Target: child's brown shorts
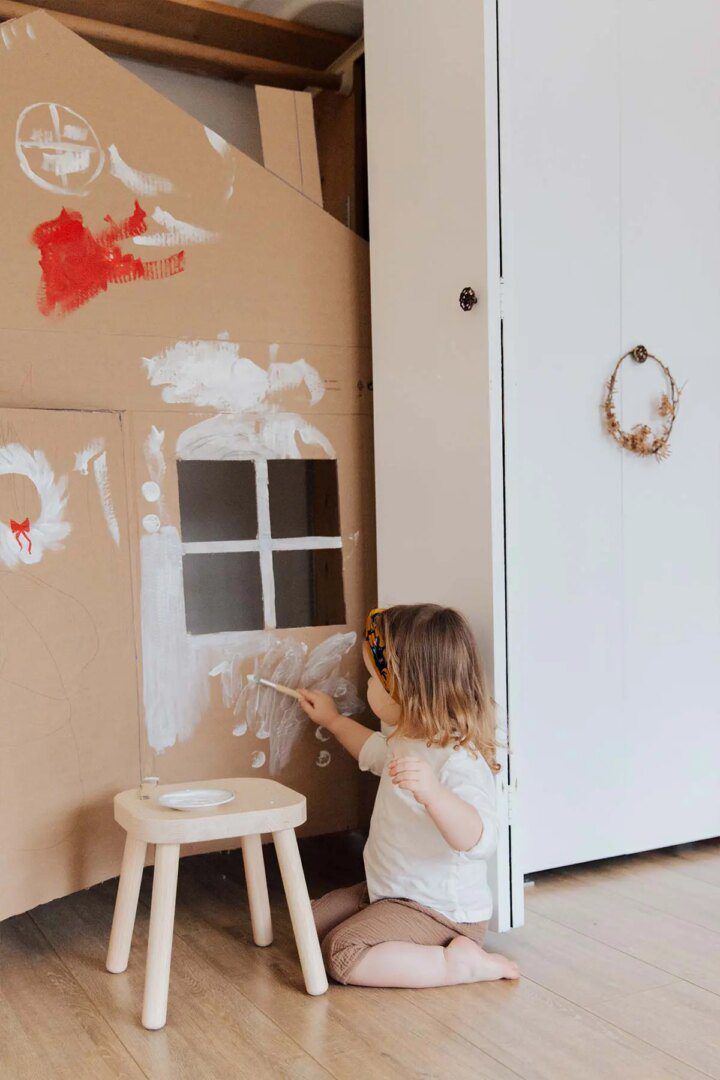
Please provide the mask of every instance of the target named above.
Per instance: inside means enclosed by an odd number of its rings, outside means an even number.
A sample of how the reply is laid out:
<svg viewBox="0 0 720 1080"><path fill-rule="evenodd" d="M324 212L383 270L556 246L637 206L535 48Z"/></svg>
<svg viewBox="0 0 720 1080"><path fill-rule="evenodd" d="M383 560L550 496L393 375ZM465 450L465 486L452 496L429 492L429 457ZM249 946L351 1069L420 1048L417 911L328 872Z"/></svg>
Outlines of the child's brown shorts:
<svg viewBox="0 0 720 1080"><path fill-rule="evenodd" d="M313 902L313 913L328 974L339 983L347 983L348 974L364 953L373 946L388 941L399 941L444 947L457 936L466 936L479 944L483 943L488 923L456 923L434 910L407 899L384 899L370 903L365 882L357 885L333 891Z"/></svg>

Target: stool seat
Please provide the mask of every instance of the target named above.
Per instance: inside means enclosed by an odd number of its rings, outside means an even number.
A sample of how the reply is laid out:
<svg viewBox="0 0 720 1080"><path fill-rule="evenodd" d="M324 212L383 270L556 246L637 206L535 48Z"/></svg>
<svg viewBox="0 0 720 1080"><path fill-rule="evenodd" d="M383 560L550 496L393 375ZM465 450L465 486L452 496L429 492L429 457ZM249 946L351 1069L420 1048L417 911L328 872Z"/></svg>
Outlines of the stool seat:
<svg viewBox="0 0 720 1080"><path fill-rule="evenodd" d="M273 780L261 778L227 778L218 780L158 785L151 799L140 799L136 788L116 794L114 801L114 819L125 829L128 835L151 844L177 843L181 844L239 837L297 827L306 821L306 800L304 796ZM234 791L235 800L216 807L179 811L157 804L158 795L175 791L211 787Z"/></svg>
<svg viewBox="0 0 720 1080"><path fill-rule="evenodd" d="M117 794L114 800L115 820L127 833L106 964L108 971L119 974L127 968L141 882L148 844L156 845L142 1019L146 1029L163 1028L166 1020L180 844L236 838L241 841L254 943L263 947L273 943L272 925L263 854L261 833L272 834L307 992L315 996L326 992L328 985L294 829L306 820L306 797L268 778L226 778L218 780L168 784L157 787L151 799L140 799L137 787ZM166 792L210 786L232 790L236 799L217 807L180 811L159 805L156 799Z"/></svg>

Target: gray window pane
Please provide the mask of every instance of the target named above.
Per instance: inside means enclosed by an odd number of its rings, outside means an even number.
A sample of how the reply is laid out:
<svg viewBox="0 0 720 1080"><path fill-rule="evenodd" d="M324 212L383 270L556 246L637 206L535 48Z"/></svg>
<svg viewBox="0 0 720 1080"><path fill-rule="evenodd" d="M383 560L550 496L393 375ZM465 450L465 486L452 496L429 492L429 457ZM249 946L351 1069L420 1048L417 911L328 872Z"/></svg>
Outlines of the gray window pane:
<svg viewBox="0 0 720 1080"><path fill-rule="evenodd" d="M225 631L256 630L264 627L264 618L259 556L256 552L231 553L187 554L183 557L183 572L187 631L191 634L204 634Z"/></svg>
<svg viewBox="0 0 720 1080"><path fill-rule="evenodd" d="M181 532L184 542L256 539L257 535L257 509L254 462L250 461L179 460L177 464L179 493Z"/></svg>
<svg viewBox="0 0 720 1080"><path fill-rule="evenodd" d="M281 628L344 624L345 620L341 549L273 552L277 627Z"/></svg>
<svg viewBox="0 0 720 1080"><path fill-rule="evenodd" d="M337 464L335 460L269 460L268 468L270 503L271 535L276 538L312 536L336 536L340 534Z"/></svg>

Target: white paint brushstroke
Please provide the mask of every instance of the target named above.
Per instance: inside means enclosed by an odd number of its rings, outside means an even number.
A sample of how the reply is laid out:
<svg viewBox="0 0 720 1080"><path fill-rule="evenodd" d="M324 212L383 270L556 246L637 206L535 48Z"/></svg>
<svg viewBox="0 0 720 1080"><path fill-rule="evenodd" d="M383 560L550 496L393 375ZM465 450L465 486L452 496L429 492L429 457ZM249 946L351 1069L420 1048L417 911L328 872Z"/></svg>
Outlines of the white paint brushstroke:
<svg viewBox="0 0 720 1080"><path fill-rule="evenodd" d="M326 750L321 750L316 760L316 765L322 768L326 767L330 764L331 760L331 756L330 752Z"/></svg>
<svg viewBox="0 0 720 1080"><path fill-rule="evenodd" d="M69 139L80 142L87 140L89 132L87 127L74 124L64 124L62 132L62 136Z"/></svg>
<svg viewBox="0 0 720 1080"><path fill-rule="evenodd" d="M74 471L78 472L84 475L88 475L88 467L91 460L101 453L104 449L105 443L103 438L97 438L80 451L75 453L75 458Z"/></svg>
<svg viewBox="0 0 720 1080"><path fill-rule="evenodd" d="M36 40L36 35L33 27L28 22L26 25L26 32L28 37L32 40Z"/></svg>
<svg viewBox="0 0 720 1080"><path fill-rule="evenodd" d="M330 733L322 726L320 725L316 727L315 734L316 739L321 742L325 742L329 741L330 737Z"/></svg>
<svg viewBox="0 0 720 1080"><path fill-rule="evenodd" d="M209 689L202 655L189 645L185 627L185 613L182 568L182 548L177 528L165 526L156 532L141 537L141 619L145 724L149 745L158 753L191 736L208 703Z"/></svg>
<svg viewBox="0 0 720 1080"><path fill-rule="evenodd" d="M254 667L254 676L295 688L318 689L333 696L339 711L348 716L361 711L362 703L349 679L339 673L342 660L356 642L356 634L351 632L334 634L310 652L304 643L291 638L276 640ZM270 738L269 770L272 776L280 773L290 760L293 748L307 720L296 700L255 682L243 683L238 662L233 683L227 685L227 704L232 703L237 725L233 733L243 734L249 729L259 738Z"/></svg>
<svg viewBox="0 0 720 1080"><path fill-rule="evenodd" d="M231 460L289 458L298 459L302 457L298 437L305 445L320 447L329 458L335 459L335 450L324 434L298 414L277 413L248 417L220 413L200 422L181 433L177 440L176 449L179 458L189 460L198 459Z"/></svg>
<svg viewBox="0 0 720 1080"><path fill-rule="evenodd" d="M303 359L299 359L292 363L271 363L268 370L268 385L270 393L280 392L291 388L300 388L304 383L310 394L310 404L315 405L321 400L325 392L323 380L317 371Z"/></svg>
<svg viewBox="0 0 720 1080"><path fill-rule="evenodd" d="M206 126L203 127L207 138L211 146L229 165L229 178L224 197L226 204L231 198L234 193L234 188L236 172L236 164L232 147L223 137Z"/></svg>
<svg viewBox="0 0 720 1080"><path fill-rule="evenodd" d="M165 433L153 425L144 443L144 455L149 474L152 480L161 487L166 471L166 463L163 448Z"/></svg>
<svg viewBox="0 0 720 1080"><path fill-rule="evenodd" d="M147 484L154 484L158 493L155 501L157 505L158 514L164 514L164 502L162 494L162 486L166 471L166 463L163 448L165 433L153 425L143 444L143 451L146 465L150 479ZM142 485L143 494L145 493L146 483ZM154 531L145 527L145 518L143 522L146 531Z"/></svg>
<svg viewBox="0 0 720 1080"><path fill-rule="evenodd" d="M35 485L40 502L40 511L37 518L30 522L29 534L33 552L28 551L29 544L20 537L20 543L8 524L0 521L0 562L13 569L20 563L33 564L40 562L46 550L60 550L72 527L64 518L67 500L67 477L62 477L56 481L48 460L41 450L31 451L17 442L0 446L0 475L15 474L25 476Z"/></svg>
<svg viewBox="0 0 720 1080"><path fill-rule="evenodd" d="M307 551L335 549L341 549L343 544L341 536L314 536L275 538L270 539L269 535L261 538L235 541L230 540L214 541L187 541L183 543L183 554L210 554L227 552L236 553L258 551L266 540L272 551Z"/></svg>
<svg viewBox="0 0 720 1080"><path fill-rule="evenodd" d="M92 147L81 147L77 149L69 149L57 154L42 153L42 169L58 177L66 176L86 171L90 168Z"/></svg>
<svg viewBox="0 0 720 1080"><path fill-rule="evenodd" d="M112 498L109 480L106 451L103 450L93 461L93 471L104 517L108 530L116 546L120 546L120 537L119 526Z"/></svg>
<svg viewBox="0 0 720 1080"><path fill-rule="evenodd" d="M302 676L303 680L302 684L306 689L318 688L321 682L325 682L335 671L341 663L343 658L355 644L357 639L356 633L351 631L344 633L340 632L333 635L314 648L309 657Z"/></svg>
<svg viewBox="0 0 720 1080"><path fill-rule="evenodd" d="M220 234L205 229L177 219L170 213L157 206L151 215L152 220L163 227L166 231L159 233L149 233L133 237L133 241L136 245L143 246L170 247L185 246L197 243L205 243L214 242L220 239Z"/></svg>
<svg viewBox="0 0 720 1080"><path fill-rule="evenodd" d="M172 182L153 173L141 171L130 166L122 159L116 146L112 144L108 148L109 166L110 174L136 195L147 196L173 192L174 186Z"/></svg>
<svg viewBox="0 0 720 1080"><path fill-rule="evenodd" d="M264 765L266 760L266 756L264 752L260 751L255 751L251 756L251 768L260 768Z"/></svg>
<svg viewBox="0 0 720 1080"><path fill-rule="evenodd" d="M231 149L230 145L223 137L213 130L206 126L204 128L206 136L212 147L220 156L224 157L229 156Z"/></svg>
<svg viewBox="0 0 720 1080"><path fill-rule="evenodd" d="M221 681L223 705L227 708L233 707L241 690L244 686L246 681L244 671L247 660L255 657L267 651L274 643L274 638L271 634L251 632L245 642L240 645L233 643L232 655L214 666L209 672L210 677L220 677Z"/></svg>
<svg viewBox="0 0 720 1080"><path fill-rule="evenodd" d="M250 359L241 357L238 343L222 340L179 341L155 356L142 358L152 386L162 386L162 398L169 403L190 403L201 406L209 406L222 411L241 412L257 408L269 395L305 385L310 394L312 404L316 404L324 395L324 387L318 372L303 359L288 363L274 363L267 371Z"/></svg>
<svg viewBox="0 0 720 1080"><path fill-rule="evenodd" d="M271 530L268 465L266 459L258 459L255 464L257 522L257 535L263 602L264 625L271 629L276 627L275 591L273 556L271 541Z"/></svg>
<svg viewBox="0 0 720 1080"><path fill-rule="evenodd" d="M159 516L155 514L148 514L143 517L142 524L146 532L150 533L154 533L158 532L161 526L161 522Z"/></svg>
<svg viewBox="0 0 720 1080"><path fill-rule="evenodd" d="M6 49L10 50L11 44L7 36L7 32L4 25L0 27L0 34Z"/></svg>

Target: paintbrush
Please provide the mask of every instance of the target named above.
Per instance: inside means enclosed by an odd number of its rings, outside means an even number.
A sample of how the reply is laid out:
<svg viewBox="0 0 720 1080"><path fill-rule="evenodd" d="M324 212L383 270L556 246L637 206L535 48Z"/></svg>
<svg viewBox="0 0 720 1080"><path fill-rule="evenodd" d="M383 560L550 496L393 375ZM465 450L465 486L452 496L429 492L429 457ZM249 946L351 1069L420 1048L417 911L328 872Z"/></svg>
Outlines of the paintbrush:
<svg viewBox="0 0 720 1080"><path fill-rule="evenodd" d="M247 675L248 681L255 684L261 684L271 688L279 692L299 700L300 696L297 690L281 684L279 684L252 674Z"/></svg>

